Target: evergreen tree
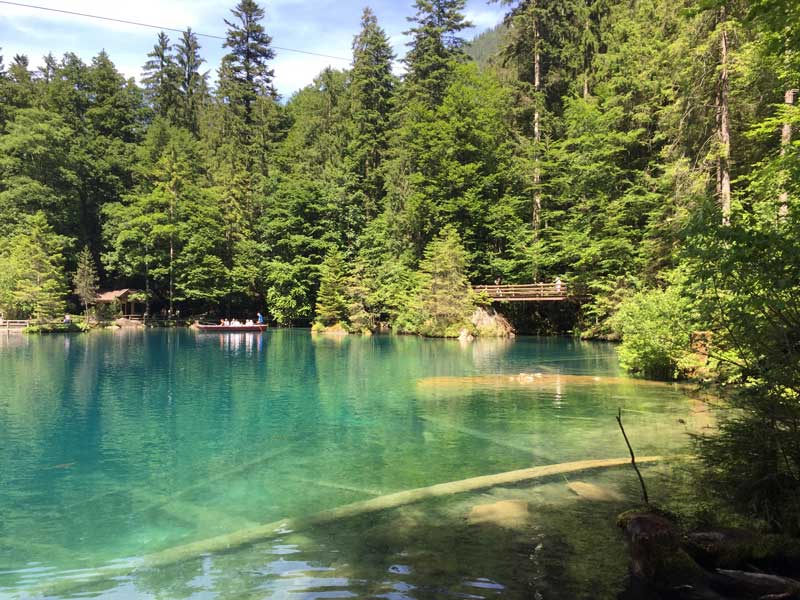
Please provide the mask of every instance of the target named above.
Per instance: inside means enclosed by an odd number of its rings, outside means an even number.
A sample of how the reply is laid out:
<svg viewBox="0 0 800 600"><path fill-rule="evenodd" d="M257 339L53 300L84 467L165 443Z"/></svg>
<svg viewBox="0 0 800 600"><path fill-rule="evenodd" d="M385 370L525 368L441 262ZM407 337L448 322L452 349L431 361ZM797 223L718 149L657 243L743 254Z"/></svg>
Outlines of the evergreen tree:
<svg viewBox="0 0 800 600"><path fill-rule="evenodd" d="M253 0L241 0L231 12L236 19L232 21L225 20L228 29L223 46L231 51L223 57L219 73L219 92L230 104L243 107L243 117L245 125L250 126L254 123L253 107L257 99L265 97L276 98L277 94L273 85L274 72L268 64L276 55L271 47L272 39L266 32L261 22L266 12Z"/></svg>
<svg viewBox="0 0 800 600"><path fill-rule="evenodd" d="M43 59L44 65L39 68L38 73L38 78L46 84L49 84L54 81L57 76L58 70L58 63L52 53L48 53Z"/></svg>
<svg viewBox="0 0 800 600"><path fill-rule="evenodd" d="M346 154L356 179L349 192L357 196L350 201L362 206L365 220L375 218L381 205L384 184L381 165L388 146L388 137L395 81L392 71L393 54L388 38L371 9L367 7L363 12L360 31L353 41L353 66L350 74L352 103L349 114L355 130Z"/></svg>
<svg viewBox="0 0 800 600"><path fill-rule="evenodd" d="M182 33L181 38L175 47L175 60L179 73L179 96L176 123L188 129L195 135L199 134L200 111L207 100L208 93L207 72L201 73L200 68L205 61L199 54L200 45L196 35L190 28Z"/></svg>
<svg viewBox="0 0 800 600"><path fill-rule="evenodd" d="M99 282L94 260L88 246L84 246L83 250L78 254L77 263L77 268L73 278L74 292L78 297L83 305L85 314L88 315L88 308L90 304L94 304L97 295Z"/></svg>
<svg viewBox="0 0 800 600"><path fill-rule="evenodd" d="M320 267L320 285L315 308L317 322L326 327L338 324L346 324L349 316L349 310L347 294L347 276L344 258L341 253L333 249L326 254L325 259Z"/></svg>
<svg viewBox="0 0 800 600"><path fill-rule="evenodd" d="M165 32L161 31L158 35L157 42L148 55L149 59L142 68L142 80L145 96L156 116L173 120L178 110L178 101L179 85L181 85L179 67L172 53L173 49Z"/></svg>
<svg viewBox="0 0 800 600"><path fill-rule="evenodd" d="M404 60L408 68L406 79L406 93L412 98L417 99L430 106L435 106L441 101L449 80L449 75L457 62L467 60L464 50L465 40L458 35L461 30L472 26L464 17L465 0L415 0L416 14L407 20L415 25L404 33L414 37L408 45L410 48Z"/></svg>
<svg viewBox="0 0 800 600"><path fill-rule="evenodd" d="M424 257L420 264L421 277L412 306L412 311L403 327L412 332L430 336L456 337L463 328L471 329L469 318L474 310L475 304L466 274L467 256L459 235L453 226L448 226L426 246Z"/></svg>
<svg viewBox="0 0 800 600"><path fill-rule="evenodd" d="M0 272L4 273L0 279L0 310L6 315L13 315L25 318L31 316L38 320L45 320L54 317L63 310L66 291L63 267L63 250L66 240L52 231L43 212L37 212L26 219L24 223L0 248Z"/></svg>

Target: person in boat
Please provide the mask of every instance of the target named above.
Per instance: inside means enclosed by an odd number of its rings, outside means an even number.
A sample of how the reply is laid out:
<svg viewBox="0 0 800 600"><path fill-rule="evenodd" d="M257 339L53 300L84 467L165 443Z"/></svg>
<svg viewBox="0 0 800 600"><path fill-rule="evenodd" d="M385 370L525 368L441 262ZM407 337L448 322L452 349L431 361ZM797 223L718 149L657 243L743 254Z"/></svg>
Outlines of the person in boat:
<svg viewBox="0 0 800 600"><path fill-rule="evenodd" d="M226 326L230 326L231 324L230 320L226 319L223 321L223 325Z"/></svg>
<svg viewBox="0 0 800 600"><path fill-rule="evenodd" d="M264 319L263 315L259 312L257 314L257 324L259 325L263 325L264 323Z"/></svg>
<svg viewBox="0 0 800 600"><path fill-rule="evenodd" d="M254 324L253 320L251 319L247 319L245 323L246 326L253 326Z"/></svg>

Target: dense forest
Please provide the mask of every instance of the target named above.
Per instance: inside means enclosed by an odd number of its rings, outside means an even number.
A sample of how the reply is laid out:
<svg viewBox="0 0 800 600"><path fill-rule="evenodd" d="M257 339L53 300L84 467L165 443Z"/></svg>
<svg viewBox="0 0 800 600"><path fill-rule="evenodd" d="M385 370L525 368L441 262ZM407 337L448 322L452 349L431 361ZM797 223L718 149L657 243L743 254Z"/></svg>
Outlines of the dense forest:
<svg viewBox="0 0 800 600"><path fill-rule="evenodd" d="M101 286L141 289L152 309L181 310L183 314L265 310L279 324L316 321L365 331L384 321L396 330L447 335L475 306L468 283L553 281L557 276L587 295L580 328L585 335L622 339L621 360L630 371L670 378L698 372L697 340L701 339L717 382L732 384L731 405L740 408L721 424L721 435L704 441L706 475L728 502L770 525L800 532L800 218L800 111L795 102L800 80L800 4L793 0L508 0L505 23L470 48L464 39L464 0L416 0L412 8L402 77L393 70L394 53L372 10L364 10L349 69L322 71L311 85L284 100L276 94L270 62L275 58L262 9L252 0L240 0L227 23L226 55L212 77L197 37L190 29L174 40L161 32L146 59L141 84L122 76L104 51L87 63L74 54L44 57L36 68L27 56L16 55L0 65L0 310L8 317L48 317L91 298L96 269Z"/></svg>

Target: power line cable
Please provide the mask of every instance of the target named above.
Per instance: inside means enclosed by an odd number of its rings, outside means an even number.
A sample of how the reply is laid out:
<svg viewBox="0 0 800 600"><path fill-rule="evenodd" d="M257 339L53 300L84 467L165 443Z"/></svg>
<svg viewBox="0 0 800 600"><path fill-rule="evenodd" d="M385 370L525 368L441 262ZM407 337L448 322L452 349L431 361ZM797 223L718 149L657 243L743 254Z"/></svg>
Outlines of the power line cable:
<svg viewBox="0 0 800 600"><path fill-rule="evenodd" d="M21 3L4 0L0 0L0 4L8 5L64 14L88 18L137 26L173 32L183 33L185 30L139 22L85 13ZM346 61L350 62L351 59L338 56L278 46L271 47L278 50ZM221 40L226 40L224 36L194 32L198 37L202 37Z"/></svg>

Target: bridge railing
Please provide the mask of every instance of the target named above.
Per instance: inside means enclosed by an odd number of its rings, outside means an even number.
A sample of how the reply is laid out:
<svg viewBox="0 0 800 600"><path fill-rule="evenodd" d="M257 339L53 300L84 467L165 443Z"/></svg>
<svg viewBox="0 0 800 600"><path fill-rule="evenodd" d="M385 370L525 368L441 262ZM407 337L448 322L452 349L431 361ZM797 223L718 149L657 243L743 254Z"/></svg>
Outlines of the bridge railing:
<svg viewBox="0 0 800 600"><path fill-rule="evenodd" d="M490 285L477 285L473 286L473 290L479 294L484 294L494 301L514 301L537 300L562 300L571 297L569 286L563 283L535 283L530 284Z"/></svg>
<svg viewBox="0 0 800 600"><path fill-rule="evenodd" d="M29 324L29 320L7 320L3 319L5 320L0 320L0 331L15 331L25 329Z"/></svg>

